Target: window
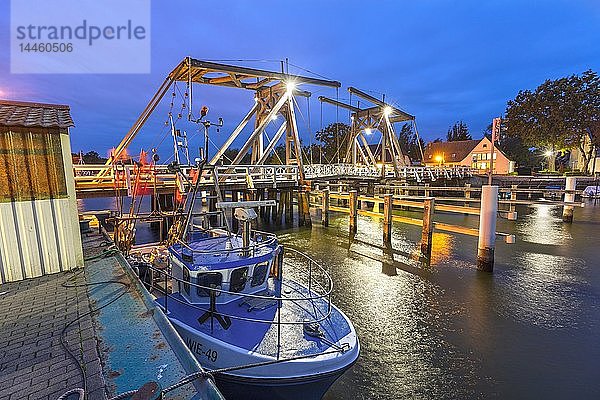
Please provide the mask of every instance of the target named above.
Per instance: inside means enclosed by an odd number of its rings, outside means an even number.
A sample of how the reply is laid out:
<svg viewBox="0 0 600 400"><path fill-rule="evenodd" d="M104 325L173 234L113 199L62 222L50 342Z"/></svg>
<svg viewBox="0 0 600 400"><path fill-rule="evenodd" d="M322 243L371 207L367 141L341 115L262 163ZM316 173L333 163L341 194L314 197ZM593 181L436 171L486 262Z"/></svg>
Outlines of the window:
<svg viewBox="0 0 600 400"><path fill-rule="evenodd" d="M452 153L452 158L456 158L456 153Z"/></svg>
<svg viewBox="0 0 600 400"><path fill-rule="evenodd" d="M482 147L485 148L487 148L487 144L485 142Z"/></svg>
<svg viewBox="0 0 600 400"><path fill-rule="evenodd" d="M212 288L221 289L222 285L222 274L217 272L210 272L206 273L198 274L197 279L197 284L204 287ZM201 287L197 287L197 295L201 297L206 297L210 296L210 290ZM215 292L216 296L220 296L220 292Z"/></svg>
<svg viewBox="0 0 600 400"><path fill-rule="evenodd" d="M189 282L190 280L190 276L188 268L184 266L183 269L183 277L184 285L183 283L184 291L189 295L190 293L190 286Z"/></svg>
<svg viewBox="0 0 600 400"><path fill-rule="evenodd" d="M246 283L248 279L248 267L244 267L233 270L231 274L230 281L230 287L229 291L234 292L238 292L242 291L245 287Z"/></svg>
<svg viewBox="0 0 600 400"><path fill-rule="evenodd" d="M428 158L431 159L432 157L431 153Z"/></svg>
<svg viewBox="0 0 600 400"><path fill-rule="evenodd" d="M254 268L251 284L252 287L258 286L264 283L268 270L268 262L264 262L264 263L257 264Z"/></svg>

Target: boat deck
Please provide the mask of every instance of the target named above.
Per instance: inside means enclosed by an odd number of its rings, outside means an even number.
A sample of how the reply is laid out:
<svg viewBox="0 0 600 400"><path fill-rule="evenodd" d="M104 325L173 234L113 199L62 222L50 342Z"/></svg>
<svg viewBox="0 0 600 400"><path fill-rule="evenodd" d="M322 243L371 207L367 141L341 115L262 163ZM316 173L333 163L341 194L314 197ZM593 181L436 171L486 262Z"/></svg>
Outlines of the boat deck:
<svg viewBox="0 0 600 400"><path fill-rule="evenodd" d="M210 335L229 344L248 350L256 351L266 356L277 356L277 325L273 323L262 323L237 319L233 317L255 319L276 322L277 307L275 300L270 307L264 309L249 309L248 305L243 303L247 298L243 296L239 299L223 304L217 304L217 312L231 316L232 325L227 330L222 328L215 319L211 331L210 319L200 325L198 319L205 311L190 307L182 296L177 293L168 299L168 312L169 317L177 320L192 328ZM281 325L281 355L288 357L303 356L317 354L329 350L331 346L327 342L305 335L302 324L287 325ZM327 312L327 299L317 299L307 300L282 301L281 321L298 321L302 322L305 318L313 320L322 318ZM320 323L320 328L327 340L336 343L352 331L345 317L333 306L331 316ZM292 298L308 297L308 290L290 280L284 280L283 297ZM164 308L164 297L157 300ZM208 308L208 306L200 305L197 307ZM274 291L272 283L270 292Z"/></svg>

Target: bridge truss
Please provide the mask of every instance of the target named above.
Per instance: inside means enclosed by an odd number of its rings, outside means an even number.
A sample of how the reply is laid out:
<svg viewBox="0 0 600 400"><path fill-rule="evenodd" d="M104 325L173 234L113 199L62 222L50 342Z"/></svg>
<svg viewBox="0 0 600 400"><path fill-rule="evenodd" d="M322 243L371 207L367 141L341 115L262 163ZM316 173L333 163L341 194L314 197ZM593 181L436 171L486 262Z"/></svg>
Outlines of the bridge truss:
<svg viewBox="0 0 600 400"><path fill-rule="evenodd" d="M114 151L106 164L110 165L117 160L136 136L169 89L176 82L185 82L188 87L188 120L192 120L193 105L193 84L204 84L243 89L254 92L255 103L218 151L209 160L209 165L215 165L240 134L250 121L254 118L254 129L232 161L232 165L238 165L250 150L252 164L263 164L285 133L286 164L298 165L301 179L303 178L303 167L300 142L294 107L295 96L310 97L311 93L300 89L300 85L307 84L337 88L341 86L340 82L265 70L198 60L187 56L169 74L138 118ZM283 116L283 121L273 138L268 139L264 133L266 125L279 115Z"/></svg>

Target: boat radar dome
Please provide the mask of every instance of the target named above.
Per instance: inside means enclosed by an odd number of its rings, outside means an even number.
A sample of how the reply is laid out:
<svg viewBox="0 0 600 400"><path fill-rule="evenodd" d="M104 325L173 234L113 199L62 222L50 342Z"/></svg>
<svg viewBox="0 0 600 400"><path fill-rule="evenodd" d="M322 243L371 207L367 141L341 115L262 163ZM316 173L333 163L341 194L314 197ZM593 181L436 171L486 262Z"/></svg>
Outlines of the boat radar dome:
<svg viewBox="0 0 600 400"><path fill-rule="evenodd" d="M244 208L236 208L234 213L234 217L238 220L243 222L245 221L249 221L253 220L257 218L257 215L253 208L248 209Z"/></svg>

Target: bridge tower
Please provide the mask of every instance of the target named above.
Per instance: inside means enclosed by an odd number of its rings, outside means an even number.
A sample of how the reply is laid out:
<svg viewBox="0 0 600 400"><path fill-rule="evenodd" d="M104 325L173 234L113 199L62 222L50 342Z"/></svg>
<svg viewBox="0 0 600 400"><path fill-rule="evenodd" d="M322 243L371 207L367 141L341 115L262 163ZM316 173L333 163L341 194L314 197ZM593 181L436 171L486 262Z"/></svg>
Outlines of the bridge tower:
<svg viewBox="0 0 600 400"><path fill-rule="evenodd" d="M136 121L116 148L107 162L107 166L117 160L136 136L169 89L176 82L185 82L188 86L188 120L191 120L191 114L194 109L193 98L193 84L205 84L242 89L254 92L255 103L218 151L208 162L214 166L254 116L254 128L232 163L232 165L238 165L246 154L251 151L252 165L264 163L285 132L286 156L286 164L294 163L298 165L301 178L303 177L302 161L298 128L295 116L294 104L296 96L309 97L312 93L298 89L303 84L337 88L341 86L340 82L265 70L198 60L187 56L169 74ZM279 115L283 116L283 121L276 134L271 140L266 141L264 131L267 124Z"/></svg>
<svg viewBox="0 0 600 400"><path fill-rule="evenodd" d="M394 124L398 122L414 121L415 117L389 104L353 87L348 87L349 93L357 96L374 105L364 109L323 96L319 97L320 101L350 110L352 123L347 143L348 143L344 160L346 163L361 164L372 166L379 165L392 165L396 176L400 175L401 168L410 166L410 160L402 148L394 129ZM378 130L381 134L380 143L375 154L372 150L365 135L368 135ZM381 170L385 174L385 166Z"/></svg>

